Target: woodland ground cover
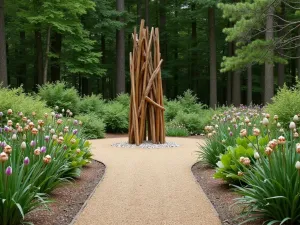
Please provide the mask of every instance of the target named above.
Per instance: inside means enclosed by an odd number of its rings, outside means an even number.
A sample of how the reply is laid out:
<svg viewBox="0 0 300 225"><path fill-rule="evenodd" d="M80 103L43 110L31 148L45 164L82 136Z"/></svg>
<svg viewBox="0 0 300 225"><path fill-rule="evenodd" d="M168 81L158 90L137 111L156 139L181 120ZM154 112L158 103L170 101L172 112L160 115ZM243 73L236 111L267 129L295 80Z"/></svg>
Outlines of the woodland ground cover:
<svg viewBox="0 0 300 225"><path fill-rule="evenodd" d="M300 196L299 192L300 184L300 163L299 116L295 104L298 100L297 90L300 88L298 83L294 88L290 89L284 88L279 93L266 108L254 107L248 107L230 108L218 114L214 115L210 124L205 127L207 137L205 145L200 147L199 156L202 162L216 169L214 178L223 180L231 184L240 195L236 200L236 204L240 205L244 209L239 219L242 218L244 222L263 219L268 224L299 224L300 220ZM283 116L282 120L278 114L269 114L268 110L279 113L281 109L280 105L284 108L283 110L287 114L279 114ZM290 114L297 112L297 114Z"/></svg>

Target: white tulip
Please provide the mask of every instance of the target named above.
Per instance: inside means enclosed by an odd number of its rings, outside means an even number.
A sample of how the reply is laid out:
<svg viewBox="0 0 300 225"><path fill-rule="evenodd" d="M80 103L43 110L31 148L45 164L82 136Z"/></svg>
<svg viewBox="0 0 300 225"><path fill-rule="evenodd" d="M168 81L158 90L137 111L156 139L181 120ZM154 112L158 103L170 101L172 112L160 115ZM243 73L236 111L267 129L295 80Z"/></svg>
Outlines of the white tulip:
<svg viewBox="0 0 300 225"><path fill-rule="evenodd" d="M265 117L262 121L262 124L266 126L269 124L269 120Z"/></svg>
<svg viewBox="0 0 300 225"><path fill-rule="evenodd" d="M257 152L254 153L254 158L257 159L261 158L260 157L259 153Z"/></svg>
<svg viewBox="0 0 300 225"><path fill-rule="evenodd" d="M291 129L295 129L296 128L296 124L294 122L290 122L289 127Z"/></svg>
<svg viewBox="0 0 300 225"><path fill-rule="evenodd" d="M300 170L300 162L298 160L295 165L295 168L299 170Z"/></svg>

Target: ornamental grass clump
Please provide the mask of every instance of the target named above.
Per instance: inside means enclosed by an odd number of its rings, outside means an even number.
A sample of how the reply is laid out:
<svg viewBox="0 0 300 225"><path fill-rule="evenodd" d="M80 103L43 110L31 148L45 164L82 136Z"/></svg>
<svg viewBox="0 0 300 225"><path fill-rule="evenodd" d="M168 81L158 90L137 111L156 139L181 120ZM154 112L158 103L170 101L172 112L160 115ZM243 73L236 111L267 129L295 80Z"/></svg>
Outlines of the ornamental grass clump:
<svg viewBox="0 0 300 225"><path fill-rule="evenodd" d="M235 186L237 191L242 196L236 199L236 203L244 208L240 218L244 221L240 224L255 220L265 220L265 224L284 224L295 225L300 223L300 142L299 137L294 133L298 133L295 122L291 122L289 126L290 130L275 139L269 138L269 142L263 149L254 141L251 143L257 151L254 156L255 160L246 166L241 164L243 172L241 178L242 182L246 184L245 186Z"/></svg>
<svg viewBox="0 0 300 225"><path fill-rule="evenodd" d="M33 210L42 205L46 206L47 201L46 194L50 192L59 185L72 179L78 176L82 167L91 161L90 144L81 137L81 122L70 118L63 118L61 115L53 112L50 117L47 112L42 119L36 118L36 113L27 116L20 112L16 114L13 110L9 109L4 113L0 113L5 118L6 124L0 130L0 171L0 225L13 225L20 224L24 218L25 214ZM16 116L21 118L15 120Z"/></svg>

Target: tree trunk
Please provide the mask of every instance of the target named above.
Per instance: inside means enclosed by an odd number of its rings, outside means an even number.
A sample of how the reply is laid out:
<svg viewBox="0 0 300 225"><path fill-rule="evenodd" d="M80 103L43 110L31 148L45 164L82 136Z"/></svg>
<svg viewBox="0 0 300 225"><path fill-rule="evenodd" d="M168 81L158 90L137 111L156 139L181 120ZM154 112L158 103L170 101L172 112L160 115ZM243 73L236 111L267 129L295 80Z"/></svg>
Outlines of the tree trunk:
<svg viewBox="0 0 300 225"><path fill-rule="evenodd" d="M269 103L274 94L274 71L273 64L269 62L266 62L265 65L265 99L264 97L265 103ZM265 37L266 41L272 41L274 37L273 30L273 26L274 20L273 15L274 11L274 7L272 6L270 6L268 10L268 14L266 24L266 32Z"/></svg>
<svg viewBox="0 0 300 225"><path fill-rule="evenodd" d="M297 63L298 78L300 81L300 40L298 41L298 45L299 47L297 49L297 60L296 58L297 62L296 65ZM298 29L298 36L300 36L300 26Z"/></svg>
<svg viewBox="0 0 300 225"><path fill-rule="evenodd" d="M25 40L26 36L25 35L25 31L21 31L20 34L20 43L19 54L19 58L21 59L18 64L19 64L18 67L17 85L17 86L21 86L23 83L23 87L26 91L27 90L26 81L26 75L27 67L25 59L26 59Z"/></svg>
<svg viewBox="0 0 300 225"><path fill-rule="evenodd" d="M102 57L101 59L102 65L105 65L106 61L106 43L105 36L103 35L101 35L101 47ZM102 76L101 80L102 88L101 86L102 92L103 99L104 97L105 99L107 95L106 92L106 77L107 75L106 74Z"/></svg>
<svg viewBox="0 0 300 225"><path fill-rule="evenodd" d="M198 87L197 68L197 48L196 50L197 44L197 26L195 13L196 5L197 4L193 3L191 4L192 16L192 35L191 33L192 40L192 44L191 63L191 67L192 85L192 90L197 94Z"/></svg>
<svg viewBox="0 0 300 225"><path fill-rule="evenodd" d="M89 81L90 81L89 78L85 77L82 77L82 87L81 94L82 96L87 95L89 95L91 92L91 85Z"/></svg>
<svg viewBox="0 0 300 225"><path fill-rule="evenodd" d="M149 0L145 0L145 25L148 26L150 25L149 14ZM120 0L116 0L118 1Z"/></svg>
<svg viewBox="0 0 300 225"><path fill-rule="evenodd" d="M35 29L35 55L36 59L35 63L36 77L36 84L42 85L43 83L43 56L42 39L41 32L38 28L36 31Z"/></svg>
<svg viewBox="0 0 300 225"><path fill-rule="evenodd" d="M5 29L4 10L4 0L0 0L0 81L4 87L6 87L8 83L7 72L7 65L6 46Z"/></svg>
<svg viewBox="0 0 300 225"><path fill-rule="evenodd" d="M142 18L142 5L141 1L137 1L137 22L135 23L140 24L140 22Z"/></svg>
<svg viewBox="0 0 300 225"><path fill-rule="evenodd" d="M48 27L47 40L46 52L45 57L45 63L43 77L43 84L47 83L47 76L48 68L49 58L48 54L49 55L51 40L51 26Z"/></svg>
<svg viewBox="0 0 300 225"><path fill-rule="evenodd" d="M278 85L279 87L283 87L285 79L285 68L284 64L280 64L279 62L278 67ZM281 3L281 13L280 17L284 19L285 17L285 3ZM284 29L280 31L279 32L279 36L281 37L285 35L285 31ZM284 21L281 21L283 20L279 18L278 20L278 24L282 26L284 26ZM282 55L284 54L284 51L281 47L279 50L279 54Z"/></svg>
<svg viewBox="0 0 300 225"><path fill-rule="evenodd" d="M167 40L166 23L166 6L165 4L166 0L161 0L160 3L160 17L159 15L160 22L159 26L160 30L160 36L161 48L162 58L166 63L167 59ZM178 13L176 7L175 14L175 19L177 19ZM176 6L177 6L177 1L175 2ZM176 30L175 33L177 30L177 28L178 27L174 28Z"/></svg>
<svg viewBox="0 0 300 225"><path fill-rule="evenodd" d="M60 80L61 67L60 66L60 58L62 46L62 36L60 33L54 32L52 39L51 44L52 53L56 55L57 57L51 59L51 80L53 82Z"/></svg>
<svg viewBox="0 0 300 225"><path fill-rule="evenodd" d="M234 106L240 106L241 102L241 71L239 70L233 72L232 81L232 102ZM236 49L235 42L233 42L232 45L232 52L234 56Z"/></svg>
<svg viewBox="0 0 300 225"><path fill-rule="evenodd" d="M119 29L121 30L117 30L116 35L117 44L116 42L117 64L117 73L116 86L116 90L117 94L124 92L125 92L125 33L124 28ZM117 11L122 12L124 11L124 0L117 0ZM119 18L121 19L119 20L123 22L123 18Z"/></svg>
<svg viewBox="0 0 300 225"><path fill-rule="evenodd" d="M213 7L210 7L208 10L208 14L209 32L209 36L210 56L210 106L211 108L215 108L217 104L217 80L216 61L216 46L215 27L215 12Z"/></svg>
<svg viewBox="0 0 300 225"><path fill-rule="evenodd" d="M175 18L176 24L174 29L175 29L174 39L175 43L174 48L174 58L176 62L178 59L179 54L178 53L178 25L177 21L178 17L178 2L179 1L175 0ZM179 80L178 75L178 68L176 63L175 63L173 68L174 70L173 75L174 73L174 96L172 97L177 97L178 93L179 82L177 81ZM165 48L167 49L167 40L165 43ZM165 19L161 19L161 22L162 20L165 24L166 20ZM167 57L167 50L165 52L166 56L164 57ZM164 11L164 16L166 16L165 13ZM164 2L166 1L164 0L163 0Z"/></svg>
<svg viewBox="0 0 300 225"><path fill-rule="evenodd" d="M235 106L240 106L241 102L241 71L234 71L233 76L233 80L232 97L232 102L234 105Z"/></svg>
<svg viewBox="0 0 300 225"><path fill-rule="evenodd" d="M232 73L230 70L227 75L227 91L226 95L227 95L226 99L227 101L227 105L231 105L232 103ZM233 56L233 43L231 42L229 43L228 44L228 56Z"/></svg>
<svg viewBox="0 0 300 225"><path fill-rule="evenodd" d="M252 103L252 65L249 65L247 68L247 105L251 105Z"/></svg>

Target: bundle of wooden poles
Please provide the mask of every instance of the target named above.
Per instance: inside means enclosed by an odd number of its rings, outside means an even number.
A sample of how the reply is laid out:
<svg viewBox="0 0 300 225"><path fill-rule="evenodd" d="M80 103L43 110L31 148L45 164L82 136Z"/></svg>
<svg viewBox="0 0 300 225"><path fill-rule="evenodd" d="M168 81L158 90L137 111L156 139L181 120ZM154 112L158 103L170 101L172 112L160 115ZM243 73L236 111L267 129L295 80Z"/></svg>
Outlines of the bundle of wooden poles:
<svg viewBox="0 0 300 225"><path fill-rule="evenodd" d="M132 35L133 43L133 52L130 53L130 67L131 89L130 114L129 121L129 143L139 145L144 141L147 140L157 144L165 143L164 109L163 102L163 95L161 73L161 66L162 62L160 50L159 37L159 28L152 28L150 32L148 28L144 26L145 21L142 19L140 26L139 33L138 35L135 28Z"/></svg>

